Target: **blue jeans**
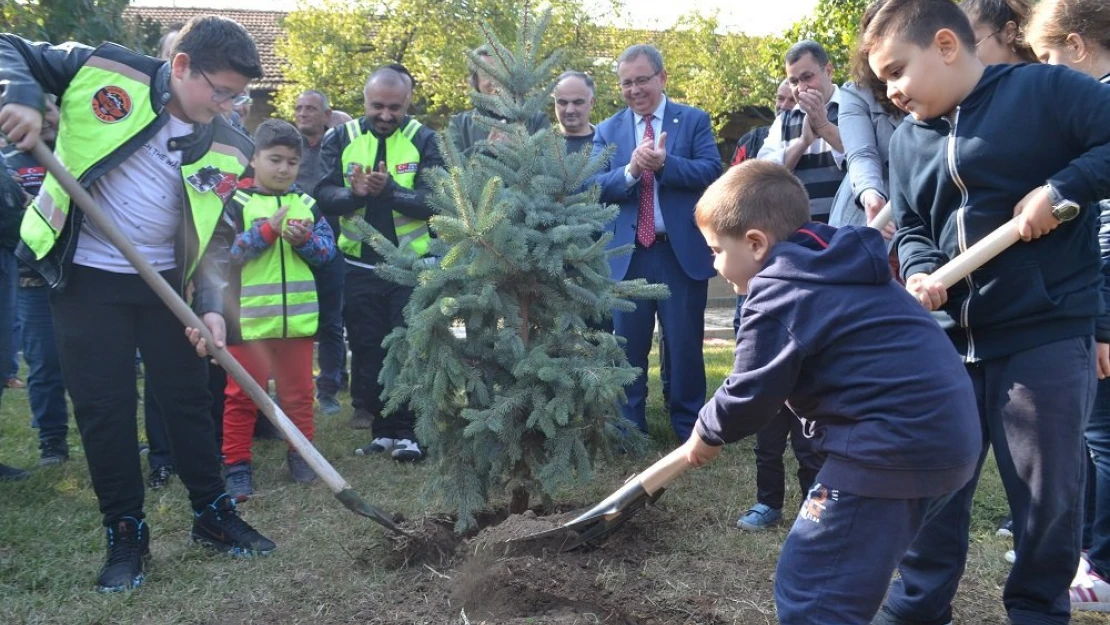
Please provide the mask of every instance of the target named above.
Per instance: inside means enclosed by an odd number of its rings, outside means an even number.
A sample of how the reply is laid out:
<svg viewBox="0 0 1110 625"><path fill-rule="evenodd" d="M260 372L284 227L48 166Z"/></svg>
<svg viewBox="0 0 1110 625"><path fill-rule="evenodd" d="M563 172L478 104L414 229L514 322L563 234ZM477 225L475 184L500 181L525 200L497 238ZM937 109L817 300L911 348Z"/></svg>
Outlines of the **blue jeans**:
<svg viewBox="0 0 1110 625"><path fill-rule="evenodd" d="M18 305L18 295L17 295L15 312L13 318L11 338L12 338L11 355L11 362L5 376L5 379L17 378L19 373L20 365L19 353L23 342L23 315Z"/></svg>
<svg viewBox="0 0 1110 625"><path fill-rule="evenodd" d="M12 351L11 330L15 321L18 295L18 263L12 251L7 249L0 249L0 334L5 333L8 340L0 340L0 366L8 367L12 359ZM0 397L5 386L0 382Z"/></svg>
<svg viewBox="0 0 1110 625"><path fill-rule="evenodd" d="M55 339L50 302L50 291L49 286L18 288L18 311L23 320L22 337L22 347L29 370L27 385L33 427L37 429L41 444L57 441L64 441L68 433L68 417L65 386Z"/></svg>
<svg viewBox="0 0 1110 625"><path fill-rule="evenodd" d="M1098 382L1095 404L1085 431L1087 445L1095 470L1086 477L1094 488L1093 509L1087 509L1087 517L1090 522L1090 532L1089 557L1097 572L1103 575L1110 574L1110 378Z"/></svg>
<svg viewBox="0 0 1110 625"><path fill-rule="evenodd" d="M347 349L344 339L343 310L343 295L346 264L340 252L335 259L316 269L315 275L317 283L319 303L318 350L317 356L320 372L316 379L317 397L335 397L342 385L345 377Z"/></svg>

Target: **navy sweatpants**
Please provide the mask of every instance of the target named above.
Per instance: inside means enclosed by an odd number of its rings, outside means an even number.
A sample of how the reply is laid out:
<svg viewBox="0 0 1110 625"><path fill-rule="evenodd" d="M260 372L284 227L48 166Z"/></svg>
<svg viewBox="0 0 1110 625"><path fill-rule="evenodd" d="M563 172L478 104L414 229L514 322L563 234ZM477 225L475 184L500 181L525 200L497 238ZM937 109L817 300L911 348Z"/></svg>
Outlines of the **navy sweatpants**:
<svg viewBox="0 0 1110 625"><path fill-rule="evenodd" d="M854 495L819 482L814 485L802 507L782 550L776 572L774 593L780 625L868 625L878 611L896 566L924 523L948 501L952 493L937 498L883 499Z"/></svg>
<svg viewBox="0 0 1110 625"><path fill-rule="evenodd" d="M1068 588L1076 572L1080 555L1085 464L1086 460L1083 431L1094 402L1096 386L1094 342L1090 336L1054 342L1005 357L967 366L974 384L983 431L984 448L979 461L980 469L991 444L1012 513L1016 560L1003 590L1003 602L1013 625L1043 625L1070 622ZM966 562L972 501L978 479L977 474L923 529L899 567L902 576L892 586L886 604L891 613L907 621L946 622Z"/></svg>

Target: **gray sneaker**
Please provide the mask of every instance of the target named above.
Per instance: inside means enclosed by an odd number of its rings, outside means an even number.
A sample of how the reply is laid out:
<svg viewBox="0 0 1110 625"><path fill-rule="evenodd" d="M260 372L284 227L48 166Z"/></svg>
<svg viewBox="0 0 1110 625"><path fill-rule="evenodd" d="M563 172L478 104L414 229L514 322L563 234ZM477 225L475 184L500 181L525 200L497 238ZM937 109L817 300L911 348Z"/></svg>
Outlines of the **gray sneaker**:
<svg viewBox="0 0 1110 625"><path fill-rule="evenodd" d="M316 474L299 452L294 451L290 451L287 458L291 478L294 482L301 483L309 483L314 482L317 478Z"/></svg>
<svg viewBox="0 0 1110 625"><path fill-rule="evenodd" d="M353 429L371 429L373 426L373 416L367 411L359 409L354 411L349 422L349 427Z"/></svg>
<svg viewBox="0 0 1110 625"><path fill-rule="evenodd" d="M341 411L341 406L338 400L333 396L322 396L317 399L320 409L322 415L329 416L333 416L337 414Z"/></svg>
<svg viewBox="0 0 1110 625"><path fill-rule="evenodd" d="M228 495L235 501L246 501L253 493L253 478L251 466L249 462L239 462L226 467L225 481Z"/></svg>

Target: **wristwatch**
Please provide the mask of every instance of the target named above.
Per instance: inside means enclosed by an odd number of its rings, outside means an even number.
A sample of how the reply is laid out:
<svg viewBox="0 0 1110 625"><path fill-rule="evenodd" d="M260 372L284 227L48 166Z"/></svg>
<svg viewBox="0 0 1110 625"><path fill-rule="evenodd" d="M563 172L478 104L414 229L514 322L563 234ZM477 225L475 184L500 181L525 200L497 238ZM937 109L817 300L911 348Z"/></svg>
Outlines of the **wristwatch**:
<svg viewBox="0 0 1110 625"><path fill-rule="evenodd" d="M1064 198L1052 184L1046 184L1044 187L1052 203L1051 213L1062 223L1070 221L1077 217L1080 211L1080 207L1078 203Z"/></svg>

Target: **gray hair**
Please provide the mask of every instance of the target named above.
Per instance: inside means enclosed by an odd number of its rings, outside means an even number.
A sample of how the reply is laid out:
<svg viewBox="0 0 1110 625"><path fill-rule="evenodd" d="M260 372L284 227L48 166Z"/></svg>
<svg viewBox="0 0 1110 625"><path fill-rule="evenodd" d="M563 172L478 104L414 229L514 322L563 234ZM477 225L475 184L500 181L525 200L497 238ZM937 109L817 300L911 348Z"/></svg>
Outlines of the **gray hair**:
<svg viewBox="0 0 1110 625"><path fill-rule="evenodd" d="M617 60L617 65L624 63L631 62L642 55L646 56L652 65L655 72L661 72L664 68L662 55L658 49L651 45L647 44L636 44L625 49L620 55Z"/></svg>
<svg viewBox="0 0 1110 625"><path fill-rule="evenodd" d="M788 65L796 63L806 54L811 54L821 67L825 67L829 62L829 58L825 49L817 42L810 40L803 40L792 45L785 54L785 61Z"/></svg>
<svg viewBox="0 0 1110 625"><path fill-rule="evenodd" d="M330 110L330 107L328 99L326 95L320 91L316 90L307 90L302 92L299 97L302 97L306 95L314 95L320 98L322 104L323 110Z"/></svg>
<svg viewBox="0 0 1110 625"><path fill-rule="evenodd" d="M592 96L595 92L595 84L593 79L588 75L582 72L574 70L568 70L559 75L555 83L556 86L560 84L565 80L571 78L577 78L583 81L590 91Z"/></svg>

